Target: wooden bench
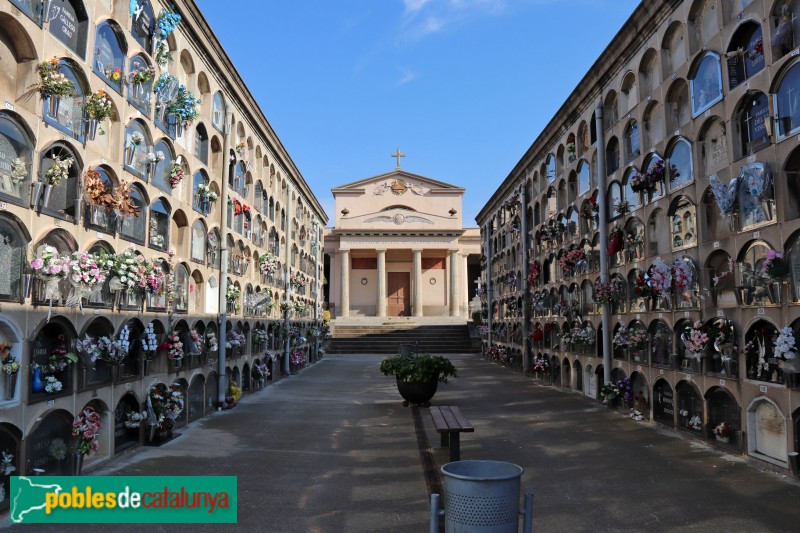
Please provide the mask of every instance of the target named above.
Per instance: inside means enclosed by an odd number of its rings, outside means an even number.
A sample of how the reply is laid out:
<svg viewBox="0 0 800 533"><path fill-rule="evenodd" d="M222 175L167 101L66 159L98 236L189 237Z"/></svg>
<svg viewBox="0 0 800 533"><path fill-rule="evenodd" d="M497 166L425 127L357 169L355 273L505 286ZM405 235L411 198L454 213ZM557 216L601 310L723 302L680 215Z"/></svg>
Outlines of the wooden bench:
<svg viewBox="0 0 800 533"><path fill-rule="evenodd" d="M462 414L459 408L455 406L431 406L430 411L436 431L441 434L441 447L450 447L450 461L460 461L460 432L474 432L474 428Z"/></svg>

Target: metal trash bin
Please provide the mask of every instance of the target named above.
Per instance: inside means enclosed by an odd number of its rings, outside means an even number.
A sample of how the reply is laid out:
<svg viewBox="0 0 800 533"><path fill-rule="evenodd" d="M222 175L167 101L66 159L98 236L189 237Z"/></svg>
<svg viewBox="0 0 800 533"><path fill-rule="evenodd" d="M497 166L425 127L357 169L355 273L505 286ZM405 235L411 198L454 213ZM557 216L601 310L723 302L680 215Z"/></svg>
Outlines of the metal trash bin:
<svg viewBox="0 0 800 533"><path fill-rule="evenodd" d="M441 471L444 476L445 510L445 532L450 533L517 533L520 510L520 485L523 468L508 462L484 460L466 460L448 463L441 467Z"/></svg>

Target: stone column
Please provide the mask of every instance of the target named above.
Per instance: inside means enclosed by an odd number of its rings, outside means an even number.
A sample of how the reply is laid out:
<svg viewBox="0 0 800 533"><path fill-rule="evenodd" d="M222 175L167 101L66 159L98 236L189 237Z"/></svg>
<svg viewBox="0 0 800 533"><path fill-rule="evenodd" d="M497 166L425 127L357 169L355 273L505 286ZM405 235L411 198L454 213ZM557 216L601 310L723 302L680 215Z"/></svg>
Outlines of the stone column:
<svg viewBox="0 0 800 533"><path fill-rule="evenodd" d="M413 316L418 317L423 316L422 295L422 286L421 277L422 271L421 258L422 250L414 249L413 251L413 282L413 299L412 312Z"/></svg>
<svg viewBox="0 0 800 533"><path fill-rule="evenodd" d="M469 288L472 281L469 279L468 270L468 253L462 253L462 271L463 280L461 284L463 289L461 304L461 316L468 320L470 319L469 304Z"/></svg>
<svg viewBox="0 0 800 533"><path fill-rule="evenodd" d="M350 313L349 304L350 306L349 293L349 276L350 272L349 250L340 250L341 276L340 316L343 317L349 317Z"/></svg>
<svg viewBox="0 0 800 533"><path fill-rule="evenodd" d="M387 313L387 296L386 273L386 249L377 249L377 284L378 288L377 293L377 317L386 317Z"/></svg>
<svg viewBox="0 0 800 533"><path fill-rule="evenodd" d="M450 295L450 316L454 317L459 315L459 303L460 303L457 271L458 267L458 250L450 250L450 259L449 263L450 269L450 285L449 289Z"/></svg>

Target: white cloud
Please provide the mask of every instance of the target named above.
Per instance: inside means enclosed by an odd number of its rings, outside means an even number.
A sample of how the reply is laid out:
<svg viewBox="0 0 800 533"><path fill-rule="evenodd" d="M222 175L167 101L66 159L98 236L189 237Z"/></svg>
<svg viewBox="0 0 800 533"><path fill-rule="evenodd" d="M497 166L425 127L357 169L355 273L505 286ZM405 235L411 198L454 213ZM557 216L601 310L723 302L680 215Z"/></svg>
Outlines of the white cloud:
<svg viewBox="0 0 800 533"><path fill-rule="evenodd" d="M403 18L401 22L401 41L417 41L427 36L442 31L445 27L453 25L454 23L484 16L496 16L502 14L505 10L507 0L403 0L404 8Z"/></svg>
<svg viewBox="0 0 800 533"><path fill-rule="evenodd" d="M427 4L433 0L403 0L404 5L406 13L412 13L418 11L423 8Z"/></svg>
<svg viewBox="0 0 800 533"><path fill-rule="evenodd" d="M397 83L397 87L408 83L418 78L419 74L413 71L404 68L400 68L401 73L401 77Z"/></svg>

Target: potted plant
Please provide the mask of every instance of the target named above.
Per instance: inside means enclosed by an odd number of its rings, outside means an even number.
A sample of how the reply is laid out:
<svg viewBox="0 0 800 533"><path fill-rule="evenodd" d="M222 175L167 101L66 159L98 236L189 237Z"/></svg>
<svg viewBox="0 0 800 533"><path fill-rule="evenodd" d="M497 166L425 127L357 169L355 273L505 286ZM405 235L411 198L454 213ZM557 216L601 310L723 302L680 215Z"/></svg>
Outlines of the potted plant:
<svg viewBox="0 0 800 533"><path fill-rule="evenodd" d="M438 383L448 383L447 377L456 377L456 370L451 361L445 357L428 354L420 354L404 355L398 354L385 358L381 363L379 369L385 375L395 377L400 395L405 399L402 405L406 406L411 403L427 406L437 390Z"/></svg>

